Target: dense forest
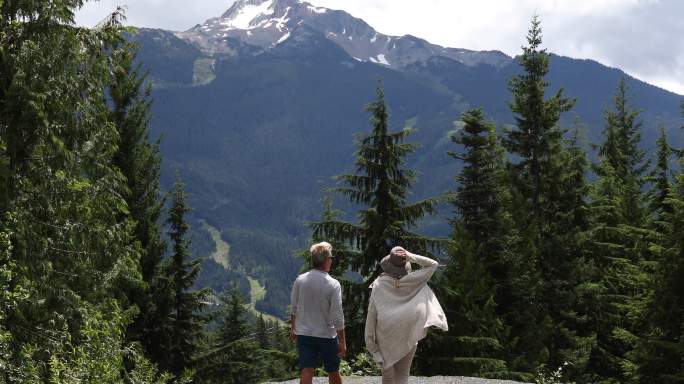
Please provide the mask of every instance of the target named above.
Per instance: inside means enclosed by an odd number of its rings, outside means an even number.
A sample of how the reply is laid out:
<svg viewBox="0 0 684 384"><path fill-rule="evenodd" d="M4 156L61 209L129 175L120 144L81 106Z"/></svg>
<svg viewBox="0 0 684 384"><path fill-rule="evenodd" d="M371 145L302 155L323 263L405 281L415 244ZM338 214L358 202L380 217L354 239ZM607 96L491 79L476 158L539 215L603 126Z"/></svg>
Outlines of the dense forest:
<svg viewBox="0 0 684 384"><path fill-rule="evenodd" d="M359 207L356 222L350 221L327 198L319 220L310 224L312 239L332 242L337 259L332 273L343 282L350 356L341 369L345 375L378 373L364 350L361 334L368 296L367 286L378 275L378 262L394 244L437 258L446 265L431 283L449 318L449 333L433 333L419 345L414 374L491 377L543 382L614 383L684 383L684 150L670 146L664 126L656 147L646 152L641 145L641 129L655 122L643 121L624 80L616 84L611 106L606 109L601 142L587 144L580 125L564 127L561 118L576 103L561 91L547 95L550 55L543 49L540 21L534 18L519 60L522 72L509 79L510 108L517 125L499 130L482 109L470 109L453 119L459 121L453 135L454 181L442 195L414 202L408 198L418 175L404 163L419 143L410 142L412 128L392 131L382 83L377 84L377 98L366 106L370 119L370 130L357 136L356 171L338 176L339 186L331 191ZM118 9L94 28L76 27L73 14L85 0L0 1L0 383L251 383L297 376L297 358L287 325L250 311L241 281L207 283L212 289L197 289L201 263L188 234L189 205L181 173L169 192L161 188L160 138L150 137L151 90L136 57L137 45L125 37L135 32L122 26L123 14ZM433 238L417 233L417 225L441 203L452 205L451 238Z"/></svg>

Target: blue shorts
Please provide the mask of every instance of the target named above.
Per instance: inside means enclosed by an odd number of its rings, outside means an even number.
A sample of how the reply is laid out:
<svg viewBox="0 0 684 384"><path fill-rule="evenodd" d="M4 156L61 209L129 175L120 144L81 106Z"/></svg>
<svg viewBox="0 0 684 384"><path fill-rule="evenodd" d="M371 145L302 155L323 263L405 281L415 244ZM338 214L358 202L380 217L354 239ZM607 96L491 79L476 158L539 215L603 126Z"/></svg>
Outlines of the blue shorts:
<svg viewBox="0 0 684 384"><path fill-rule="evenodd" d="M337 355L338 353L339 343L337 337L331 339L308 336L298 335L297 340L297 344L299 356L299 363L300 369L311 368L317 368L319 365L319 358L323 360L324 369L329 373L339 371L340 359Z"/></svg>

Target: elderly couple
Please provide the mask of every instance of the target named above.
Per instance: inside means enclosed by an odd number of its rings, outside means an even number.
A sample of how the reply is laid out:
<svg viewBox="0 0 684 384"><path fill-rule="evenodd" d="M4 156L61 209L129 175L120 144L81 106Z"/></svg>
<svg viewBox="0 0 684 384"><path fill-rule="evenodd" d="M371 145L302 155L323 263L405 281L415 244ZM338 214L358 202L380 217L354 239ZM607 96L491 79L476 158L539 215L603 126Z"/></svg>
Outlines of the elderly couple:
<svg viewBox="0 0 684 384"><path fill-rule="evenodd" d="M400 247L395 247L380 263L383 273L369 286L372 290L365 327L365 338L367 349L372 353L374 361L382 368L382 384L394 383L407 384L411 363L415 354L418 341L425 337L427 328L433 326L447 331L447 323L443 310L427 283L436 270L437 262L429 258L413 254ZM310 249L312 269L298 276L292 290L291 338L297 341L301 373L300 384L311 384L320 357L332 384L338 384L342 382L339 372L340 360L346 353L346 345L340 283L328 274L333 261L332 247L327 241L313 245ZM419 264L422 269L412 272L411 263Z"/></svg>

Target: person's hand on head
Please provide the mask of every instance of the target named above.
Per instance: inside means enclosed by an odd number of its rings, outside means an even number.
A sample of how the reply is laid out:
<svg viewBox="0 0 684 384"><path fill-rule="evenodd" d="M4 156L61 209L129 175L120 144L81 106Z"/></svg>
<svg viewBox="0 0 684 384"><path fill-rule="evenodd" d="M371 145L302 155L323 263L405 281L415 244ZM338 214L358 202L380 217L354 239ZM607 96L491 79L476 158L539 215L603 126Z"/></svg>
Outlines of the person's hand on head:
<svg viewBox="0 0 684 384"><path fill-rule="evenodd" d="M393 249L395 255L402 258L406 259L408 257L408 253L407 252L404 248L398 246Z"/></svg>

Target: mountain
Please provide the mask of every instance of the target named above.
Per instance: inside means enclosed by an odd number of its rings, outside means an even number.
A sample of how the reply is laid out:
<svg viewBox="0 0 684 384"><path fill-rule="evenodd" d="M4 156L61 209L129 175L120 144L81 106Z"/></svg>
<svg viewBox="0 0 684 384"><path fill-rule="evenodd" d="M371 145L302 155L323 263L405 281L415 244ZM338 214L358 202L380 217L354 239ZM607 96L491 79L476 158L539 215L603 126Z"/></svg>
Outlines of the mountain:
<svg viewBox="0 0 684 384"><path fill-rule="evenodd" d="M152 132L162 136L164 185L171 185L175 169L181 173L190 194L195 254L206 258L201 281L219 291L238 283L245 293L260 283L266 291L265 298L257 303L257 308L282 317L288 304L290 286L302 263L292 254L306 247L309 235L304 222L317 219L321 208L320 199L324 188L335 186L332 176L354 170L354 133L369 131L370 127L363 105L373 100L376 82L382 78L389 103L392 129L413 125L418 132L408 139L423 145L407 164L422 172L413 194L414 199L436 195L454 187L458 165L446 152L454 149L448 137L461 112L470 107L481 107L500 125L515 123L506 103L511 99L506 81L521 70L516 60L500 52L480 52L439 46L412 36L386 36L345 12L322 8L293 0L238 0L222 15L185 31L177 32L142 28L132 38L141 44L139 59L149 71L153 87ZM552 55L549 77L551 92L563 86L567 95L579 99L572 113L566 114L564 124L569 126L578 122L586 127L588 141L598 142L602 128L602 114L624 72L590 60L580 60ZM634 105L643 111L645 148L652 150L657 134L657 124L665 125L678 145L682 145L679 105L682 97L627 76ZM433 234L447 234L446 219L452 213L449 208L422 223L422 230ZM210 232L227 243L224 267L210 256L218 251ZM353 218L353 207L341 201L337 204Z"/></svg>
<svg viewBox="0 0 684 384"><path fill-rule="evenodd" d="M269 49L283 42L299 29L308 27L316 31L339 46L350 56L359 61L368 61L396 68L401 68L434 56L443 56L468 65L483 63L500 66L510 62L511 58L500 52L482 52L442 47L410 35L400 37L390 36L379 33L362 20L354 17L343 11L331 10L295 0L239 0L220 17L208 19L204 24L197 25L188 31L176 34L180 38L192 42L207 52L214 53L232 54L236 52L229 42L231 38L264 49Z"/></svg>

